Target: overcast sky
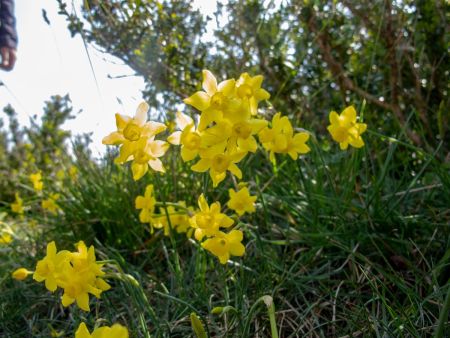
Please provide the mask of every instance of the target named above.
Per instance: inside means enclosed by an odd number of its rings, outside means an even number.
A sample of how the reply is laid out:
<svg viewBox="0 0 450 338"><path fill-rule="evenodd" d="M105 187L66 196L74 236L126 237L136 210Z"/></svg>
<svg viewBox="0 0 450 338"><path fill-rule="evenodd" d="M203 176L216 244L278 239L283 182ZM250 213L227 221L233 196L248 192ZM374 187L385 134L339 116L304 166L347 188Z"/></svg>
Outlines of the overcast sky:
<svg viewBox="0 0 450 338"><path fill-rule="evenodd" d="M99 52L92 47L88 48L97 81L97 87L81 37L71 38L63 16L57 15L58 7L55 0L16 1L15 9L19 39L18 58L13 72L0 71L0 79L6 86L0 86L0 110L9 103L17 110L21 124L28 125L30 116L42 114L44 102L52 96L69 94L75 111L82 110L78 117L64 126L74 134L93 132L93 141L92 148L95 153L103 152L105 147L101 143L102 137L115 129L114 113L118 112L127 115L133 115L137 106L142 99L141 91L144 87L144 80L140 77L132 76L110 79L108 75L112 77L134 74L130 68L114 57ZM215 1L197 0L196 5L206 14L212 14L215 8ZM46 10L50 25L45 22L42 16L42 9ZM123 103L120 105L117 98ZM0 116L5 116L0 111Z"/></svg>

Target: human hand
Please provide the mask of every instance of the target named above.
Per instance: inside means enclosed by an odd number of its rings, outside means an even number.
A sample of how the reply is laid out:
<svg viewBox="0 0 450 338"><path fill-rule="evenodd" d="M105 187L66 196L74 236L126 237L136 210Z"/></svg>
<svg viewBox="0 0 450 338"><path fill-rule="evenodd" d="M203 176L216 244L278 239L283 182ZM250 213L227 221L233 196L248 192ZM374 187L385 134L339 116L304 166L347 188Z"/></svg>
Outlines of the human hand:
<svg viewBox="0 0 450 338"><path fill-rule="evenodd" d="M12 48L6 47L1 47L0 49L1 59L0 68L4 70L9 71L13 69L16 59L16 50Z"/></svg>

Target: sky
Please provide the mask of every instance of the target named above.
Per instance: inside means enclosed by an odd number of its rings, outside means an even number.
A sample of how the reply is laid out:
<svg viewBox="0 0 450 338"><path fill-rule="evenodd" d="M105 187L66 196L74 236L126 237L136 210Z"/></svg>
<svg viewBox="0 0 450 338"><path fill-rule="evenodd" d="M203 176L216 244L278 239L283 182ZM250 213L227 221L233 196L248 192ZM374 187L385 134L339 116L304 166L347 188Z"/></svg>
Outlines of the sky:
<svg viewBox="0 0 450 338"><path fill-rule="evenodd" d="M0 116L4 116L3 107L10 103L18 113L19 122L23 125L29 125L30 116L37 115L38 119L42 115L44 104L53 95L70 95L74 112L81 111L74 120L68 121L63 127L74 135L92 131L92 149L95 156L105 152L105 146L101 144L101 139L115 129L115 113L134 115L137 106L143 100L141 92L145 85L142 77L134 76L134 72L120 60L110 55L101 52L91 46L86 49L80 36L71 37L64 17L58 14L58 6L56 0L23 1L15 0L15 11L19 41L15 68L10 72L0 71L0 81L4 83L0 88ZM198 8L206 15L212 15L216 6L215 1L195 0L194 7ZM42 15L42 8L46 11L51 24L45 22ZM90 65L87 50L93 65L93 71Z"/></svg>

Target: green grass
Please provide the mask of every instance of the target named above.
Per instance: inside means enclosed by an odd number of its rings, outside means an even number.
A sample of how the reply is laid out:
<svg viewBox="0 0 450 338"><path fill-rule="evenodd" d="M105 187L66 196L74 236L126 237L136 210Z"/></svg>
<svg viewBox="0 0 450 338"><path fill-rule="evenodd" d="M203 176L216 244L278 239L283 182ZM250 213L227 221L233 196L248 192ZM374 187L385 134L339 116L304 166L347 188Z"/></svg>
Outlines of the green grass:
<svg viewBox="0 0 450 338"><path fill-rule="evenodd" d="M0 247L0 335L8 337L49 337L52 330L64 332L63 336L72 336L81 321L86 321L89 327L120 322L128 327L132 337L193 337L190 314L196 312L210 337L274 337L272 321L276 323L279 337L421 337L433 335L439 322L448 333L448 318L440 317L448 291L450 195L449 165L441 160L442 150L431 153L397 141L381 140L376 134L367 134L364 149L342 152L334 145L328 146L321 140L310 140L311 153L296 161L280 156L274 167L263 152L251 155L239 164L252 192L258 196L256 213L236 220L245 234L246 254L223 266L193 240L177 234L169 238L158 232L151 236L146 225L140 224L134 206L134 198L143 193L146 184L154 183L158 201L176 202L182 200L193 207L203 191L211 202L219 199L224 206L232 181L229 177L214 192L207 176L191 172L178 158L176 151L169 154L167 174L163 176L147 175L139 182L133 182L129 168L115 167L110 156L98 163L79 157L77 182L68 182L61 188L63 213L56 217L43 216L38 212L29 212L24 221L7 219L17 231L13 245ZM98 259L109 260L106 269L112 289L102 294L101 300L91 300L91 313L84 313L74 306L64 309L59 301L60 293L50 294L43 285L30 280L19 282L8 277L11 271L21 266L33 269L37 260L44 256L46 243L55 239L59 249L73 249L73 243L81 239L95 245ZM271 319L262 296L272 296L275 312ZM29 219L38 220L38 226L30 231ZM224 309L219 315L211 313L216 306Z"/></svg>

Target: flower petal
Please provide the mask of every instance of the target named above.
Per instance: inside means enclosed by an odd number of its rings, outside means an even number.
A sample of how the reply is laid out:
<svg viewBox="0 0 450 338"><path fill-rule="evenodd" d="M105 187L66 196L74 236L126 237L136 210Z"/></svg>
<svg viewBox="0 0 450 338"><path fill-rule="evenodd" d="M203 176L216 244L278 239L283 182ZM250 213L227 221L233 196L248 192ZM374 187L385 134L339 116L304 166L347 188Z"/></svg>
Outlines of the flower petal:
<svg viewBox="0 0 450 338"><path fill-rule="evenodd" d="M187 126L194 123L193 119L189 116L178 111L176 114L176 123L178 127L180 130L184 130Z"/></svg>
<svg viewBox="0 0 450 338"><path fill-rule="evenodd" d="M143 126L147 120L147 113L149 109L149 105L145 102L141 102L137 108L136 112L135 119L139 126Z"/></svg>
<svg viewBox="0 0 450 338"><path fill-rule="evenodd" d="M113 132L111 133L102 139L102 144L109 145L115 145L123 143L124 139L125 141L124 135L118 132Z"/></svg>
<svg viewBox="0 0 450 338"><path fill-rule="evenodd" d="M167 141L172 144L175 145L180 145L181 131L175 131L175 132L168 136Z"/></svg>
<svg viewBox="0 0 450 338"><path fill-rule="evenodd" d="M123 115L116 113L115 116L116 120L116 124L118 131L122 131L126 126L132 119L131 117Z"/></svg>
<svg viewBox="0 0 450 338"><path fill-rule="evenodd" d="M145 164L140 164L136 162L133 162L131 166L133 177L134 180L136 181L143 177L146 173L148 170L148 166L145 162Z"/></svg>
<svg viewBox="0 0 450 338"><path fill-rule="evenodd" d="M153 159L155 160L150 160L148 163L153 170L164 173L165 171L165 170L162 163L159 159Z"/></svg>
<svg viewBox="0 0 450 338"><path fill-rule="evenodd" d="M210 97L207 93L199 91L197 92L191 96L185 99L184 98L184 103L192 106L197 109L197 110L202 111L209 107L210 103Z"/></svg>
<svg viewBox="0 0 450 338"><path fill-rule="evenodd" d="M83 310L86 311L90 311L89 304L89 298L88 293L82 293L76 298L76 302L79 307Z"/></svg>
<svg viewBox="0 0 450 338"><path fill-rule="evenodd" d="M228 79L230 80L226 80L219 83L218 87L218 91L222 92L224 96L230 96L233 92L235 88L236 81L233 79Z"/></svg>
<svg viewBox="0 0 450 338"><path fill-rule="evenodd" d="M198 154L198 150L191 150L185 147L182 147L181 150L181 156L183 160L184 161L186 162L194 159Z"/></svg>
<svg viewBox="0 0 450 338"><path fill-rule="evenodd" d="M204 70L202 71L203 77L203 81L202 86L206 93L210 96L214 95L217 91L217 81L213 74L208 70Z"/></svg>
<svg viewBox="0 0 450 338"><path fill-rule="evenodd" d="M151 121L150 121L146 123L145 124L142 129L141 134L142 137L151 137L156 135L162 132L167 129L166 125L162 123Z"/></svg>
<svg viewBox="0 0 450 338"><path fill-rule="evenodd" d="M83 321L79 326L76 332L75 333L75 338L91 338L91 336L87 328L85 323Z"/></svg>
<svg viewBox="0 0 450 338"><path fill-rule="evenodd" d="M197 163L192 166L191 165L191 170L198 172L204 172L208 170L210 168L211 164L211 160L202 158Z"/></svg>

